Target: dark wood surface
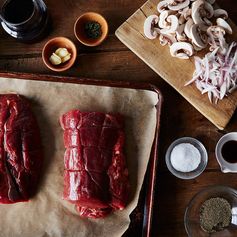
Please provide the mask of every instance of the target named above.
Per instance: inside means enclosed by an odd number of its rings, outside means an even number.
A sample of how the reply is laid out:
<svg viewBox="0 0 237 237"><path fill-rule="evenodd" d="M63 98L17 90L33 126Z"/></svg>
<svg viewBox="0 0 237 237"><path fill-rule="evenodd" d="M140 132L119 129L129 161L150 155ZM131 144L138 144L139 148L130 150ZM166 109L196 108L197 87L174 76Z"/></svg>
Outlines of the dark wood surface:
<svg viewBox="0 0 237 237"><path fill-rule="evenodd" d="M161 124L161 129L159 149L159 159L152 230L152 236L171 237L180 237L187 236L185 232L183 221L184 212L187 205L194 194L207 186L214 184L222 184L237 188L236 174L222 174L214 155L215 146L218 140L224 133L237 130L237 115L236 113L230 123L224 131L220 131L198 112L175 91L138 58L131 52L115 37L114 32L120 24L126 20L134 11L145 2L142 0L96 0L81 1L71 0L46 0L52 20L52 28L48 36L41 41L33 44L23 44L10 37L0 28L0 71L38 73L93 78L109 80L116 80L146 82L152 83L160 89L164 97L164 103ZM196 179L187 181L180 180L170 174L166 167L164 159L166 149L173 140L183 136L191 136L199 139L207 147L209 158L209 162L207 168L203 174ZM41 56L41 51L44 44L48 39L56 36L65 36L71 38L76 44L78 51L78 57L74 66L69 70L60 74L51 71L44 66ZM107 18L110 29L109 37L101 46L94 48L88 48L82 45L78 42L73 34L73 25L77 17L85 11L95 11L101 13ZM218 3L229 12L230 17L237 24L237 2L234 0L219 0Z"/></svg>

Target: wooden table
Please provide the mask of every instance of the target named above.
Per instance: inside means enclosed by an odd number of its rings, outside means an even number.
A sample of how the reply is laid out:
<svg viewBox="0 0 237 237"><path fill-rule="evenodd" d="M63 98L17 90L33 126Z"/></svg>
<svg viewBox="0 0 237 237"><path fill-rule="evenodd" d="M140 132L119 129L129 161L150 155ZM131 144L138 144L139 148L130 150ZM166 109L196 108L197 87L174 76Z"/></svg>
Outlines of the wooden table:
<svg viewBox="0 0 237 237"><path fill-rule="evenodd" d="M228 185L237 189L236 174L222 174L214 155L215 146L218 140L224 133L237 130L237 113L224 131L220 131L198 112L175 91L137 57L130 51L115 37L114 33L118 26L123 22L139 7L144 3L144 0L96 0L79 1L67 0L45 0L50 12L52 19L52 29L49 35L40 42L33 44L23 44L10 37L0 28L0 71L40 73L55 75L61 75L83 77L102 79L147 82L153 83L162 91L164 98L164 104L161 125L158 176L156 188L152 236L173 237L186 236L183 221L184 212L187 205L194 194L209 185L216 184ZM203 142L208 151L209 161L206 171L199 177L193 180L186 181L178 179L171 175L167 169L165 163L165 152L170 143L175 139L184 136L191 136L196 138ZM41 56L41 51L42 47L47 40L56 36L65 36L70 38L75 42L78 49L78 57L74 66L70 70L60 74L50 71L44 65ZM110 30L109 36L105 43L96 48L87 48L78 43L73 33L73 25L77 17L84 12L92 10L101 13L108 19ZM234 0L219 0L218 3L229 12L230 17L237 23L237 2ZM134 233L127 236L140 236Z"/></svg>

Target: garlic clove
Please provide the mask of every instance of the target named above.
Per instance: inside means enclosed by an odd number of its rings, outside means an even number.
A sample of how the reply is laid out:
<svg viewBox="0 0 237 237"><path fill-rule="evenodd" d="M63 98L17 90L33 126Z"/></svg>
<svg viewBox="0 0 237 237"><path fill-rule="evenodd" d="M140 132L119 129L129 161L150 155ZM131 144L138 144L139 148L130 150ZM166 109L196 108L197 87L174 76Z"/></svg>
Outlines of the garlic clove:
<svg viewBox="0 0 237 237"><path fill-rule="evenodd" d="M54 65L58 65L63 62L62 61L61 59L57 54L53 53L50 57L49 59L52 64Z"/></svg>
<svg viewBox="0 0 237 237"><path fill-rule="evenodd" d="M59 48L55 51L55 55L56 54L61 58L66 57L69 53L67 49L65 48Z"/></svg>
<svg viewBox="0 0 237 237"><path fill-rule="evenodd" d="M61 59L63 64L65 62L69 60L70 60L71 56L70 52L69 54L64 57Z"/></svg>

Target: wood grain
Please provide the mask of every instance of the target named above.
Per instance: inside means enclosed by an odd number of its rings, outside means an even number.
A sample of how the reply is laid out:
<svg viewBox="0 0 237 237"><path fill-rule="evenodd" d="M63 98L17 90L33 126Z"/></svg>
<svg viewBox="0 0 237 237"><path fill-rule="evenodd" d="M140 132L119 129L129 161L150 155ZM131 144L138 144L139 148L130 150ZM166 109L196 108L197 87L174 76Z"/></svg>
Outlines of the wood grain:
<svg viewBox="0 0 237 237"><path fill-rule="evenodd" d="M184 84L190 80L194 71L194 64L193 57L188 60L181 60L170 56L169 47L165 46L166 47L161 46L158 39L154 40L149 40L144 36L143 29L143 25L146 17L157 12L156 8L159 1L155 0L149 0L140 8L127 20L117 29L116 34L119 39L139 57L174 88L187 100L199 111L220 129L224 129L231 118L237 106L237 91L216 104L211 104L208 99L207 95L203 95L199 92L194 84L185 87ZM232 40L237 40L237 28L233 23L232 25L233 32ZM196 55L201 55L201 53Z"/></svg>
<svg viewBox="0 0 237 237"><path fill-rule="evenodd" d="M158 148L159 154L159 158L157 183L155 187L155 204L153 210L153 220L151 237L187 237L184 227L183 220L185 208L192 196L203 188L213 184L224 184L236 188L236 174L225 174L221 173L214 153L216 143L223 134L233 131L237 131L237 114L236 112L223 132L219 130L164 80L141 60L114 36L114 31L146 1L144 0L96 0L81 1L73 0L45 0L50 12L53 24L49 35L37 43L31 44L25 44L17 41L9 36L0 28L0 71L15 72L26 72L36 74L40 73L58 76L75 76L79 79L87 77L106 80L133 82L147 82L155 84L161 91L164 97L164 104L162 114L161 125L160 142ZM209 160L207 168L203 174L196 179L188 181L181 180L176 178L169 173L165 163L165 152L172 141L183 136L190 136L199 139L207 148ZM94 48L89 48L84 46L77 42L73 34L73 24L75 19L82 13L90 10L102 13L108 19L110 30L109 38L101 46ZM57 73L48 70L42 62L41 51L44 44L47 40L56 36L65 36L71 38L77 46L78 52L78 58L74 66L69 70L63 73ZM128 230L124 236L128 237L141 236L141 226L137 224L142 218L142 213L139 208L132 217L132 228ZM231 19L237 23L237 0L217 0L218 4L223 8L227 10Z"/></svg>

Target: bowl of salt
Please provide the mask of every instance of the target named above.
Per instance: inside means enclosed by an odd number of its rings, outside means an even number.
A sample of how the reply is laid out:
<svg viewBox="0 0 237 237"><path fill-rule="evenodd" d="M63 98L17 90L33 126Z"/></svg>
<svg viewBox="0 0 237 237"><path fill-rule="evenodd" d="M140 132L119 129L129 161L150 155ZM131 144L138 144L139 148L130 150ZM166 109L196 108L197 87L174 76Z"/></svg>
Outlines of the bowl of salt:
<svg viewBox="0 0 237 237"><path fill-rule="evenodd" d="M170 172L177 177L181 179L193 179L199 176L205 169L207 165L208 159L207 151L202 143L196 139L191 137L183 137L176 140L171 144L167 150L165 160L166 158L166 164Z"/></svg>

